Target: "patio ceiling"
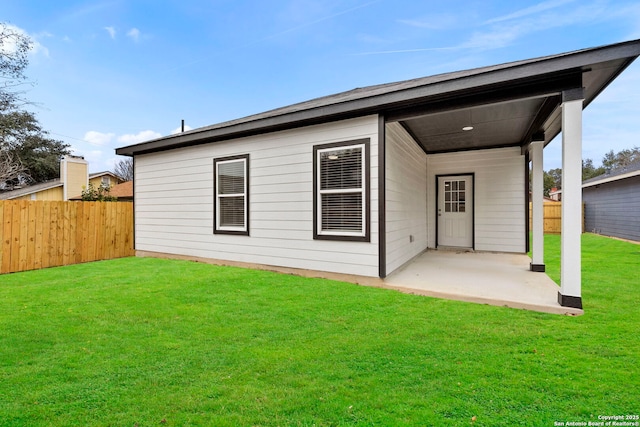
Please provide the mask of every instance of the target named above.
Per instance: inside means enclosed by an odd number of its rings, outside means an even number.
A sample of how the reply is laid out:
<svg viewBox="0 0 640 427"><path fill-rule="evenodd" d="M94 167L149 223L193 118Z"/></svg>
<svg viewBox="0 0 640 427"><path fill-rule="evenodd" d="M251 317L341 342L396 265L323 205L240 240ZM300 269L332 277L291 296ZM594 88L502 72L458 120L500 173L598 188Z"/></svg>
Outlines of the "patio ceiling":
<svg viewBox="0 0 640 427"><path fill-rule="evenodd" d="M431 153L507 146L520 145L535 121L541 108L545 104L545 99L527 99L468 108L462 108L452 111L438 112L425 116L408 119L401 122L407 130L421 145L427 153Z"/></svg>
<svg viewBox="0 0 640 427"><path fill-rule="evenodd" d="M588 105L629 63L625 58L575 68L561 72L521 79L494 87L468 91L465 95L456 94L456 100L440 100L389 112L387 116L388 121L399 121L427 153L433 153L513 146L524 146L535 137L543 138L547 145L561 130L561 105L563 92L583 88L585 100L584 105Z"/></svg>

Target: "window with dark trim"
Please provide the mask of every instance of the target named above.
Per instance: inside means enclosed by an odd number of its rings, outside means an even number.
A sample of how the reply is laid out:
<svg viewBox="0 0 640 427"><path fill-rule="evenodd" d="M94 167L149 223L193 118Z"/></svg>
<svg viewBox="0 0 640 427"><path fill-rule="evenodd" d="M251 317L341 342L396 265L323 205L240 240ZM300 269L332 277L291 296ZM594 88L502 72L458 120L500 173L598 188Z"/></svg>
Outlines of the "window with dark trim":
<svg viewBox="0 0 640 427"><path fill-rule="evenodd" d="M232 234L249 235L249 154L237 156L214 159L214 234Z"/></svg>
<svg viewBox="0 0 640 427"><path fill-rule="evenodd" d="M366 241L370 241L369 198L369 139L314 146L314 239Z"/></svg>

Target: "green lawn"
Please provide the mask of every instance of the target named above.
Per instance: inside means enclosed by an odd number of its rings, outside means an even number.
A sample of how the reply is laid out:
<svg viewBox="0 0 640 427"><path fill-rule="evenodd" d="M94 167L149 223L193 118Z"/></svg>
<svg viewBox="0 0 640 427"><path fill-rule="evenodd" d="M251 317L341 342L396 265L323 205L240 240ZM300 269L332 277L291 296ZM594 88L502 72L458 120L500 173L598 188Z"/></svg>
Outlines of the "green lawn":
<svg viewBox="0 0 640 427"><path fill-rule="evenodd" d="M350 425L553 426L555 422L598 421L598 415L640 414L640 246L592 235L583 236L583 317L569 317L437 299L331 281L178 261L130 258L0 276L0 425L178 426L335 426ZM547 236L547 264L551 276L558 281L559 236Z"/></svg>

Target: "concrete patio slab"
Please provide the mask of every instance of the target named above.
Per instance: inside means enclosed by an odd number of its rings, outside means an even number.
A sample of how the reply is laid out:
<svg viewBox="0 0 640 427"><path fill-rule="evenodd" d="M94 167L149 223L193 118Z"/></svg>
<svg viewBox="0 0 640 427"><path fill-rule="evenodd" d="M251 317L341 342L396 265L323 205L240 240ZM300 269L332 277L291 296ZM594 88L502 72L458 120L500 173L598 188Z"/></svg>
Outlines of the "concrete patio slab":
<svg viewBox="0 0 640 427"><path fill-rule="evenodd" d="M530 258L524 254L515 254L476 252L460 250L429 250L416 257L413 261L384 279L384 287L427 296L523 309L565 315L582 315L583 310L560 306L557 301L559 286L544 273L529 271Z"/></svg>
<svg viewBox="0 0 640 427"><path fill-rule="evenodd" d="M440 250L427 250L399 270L384 279L355 275L273 266L258 264L143 251L136 251L137 256L188 260L197 262L273 271L286 274L343 281L361 285L395 290L406 293L470 302L574 316L583 314L583 310L560 306L557 301L559 286L544 273L532 272L528 269L531 259L526 255L438 249Z"/></svg>

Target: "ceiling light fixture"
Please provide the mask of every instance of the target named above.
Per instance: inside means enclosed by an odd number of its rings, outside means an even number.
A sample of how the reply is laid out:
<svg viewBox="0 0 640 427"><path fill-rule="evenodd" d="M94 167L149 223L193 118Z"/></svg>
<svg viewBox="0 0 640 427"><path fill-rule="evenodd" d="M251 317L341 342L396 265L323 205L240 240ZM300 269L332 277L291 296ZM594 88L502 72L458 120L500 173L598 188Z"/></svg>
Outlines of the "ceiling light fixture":
<svg viewBox="0 0 640 427"><path fill-rule="evenodd" d="M474 127L472 126L466 126L461 129L464 131L470 131L474 129Z"/></svg>

